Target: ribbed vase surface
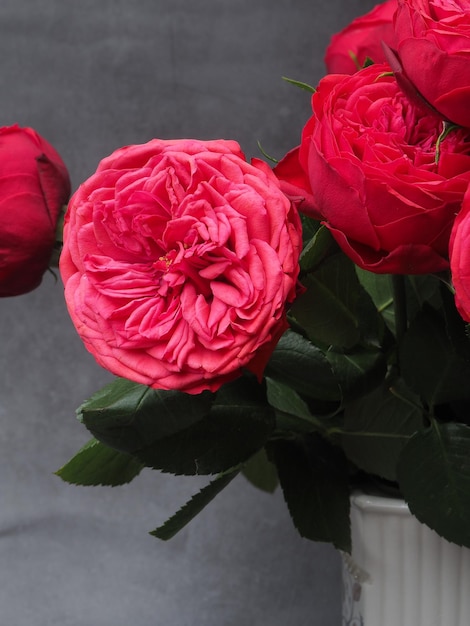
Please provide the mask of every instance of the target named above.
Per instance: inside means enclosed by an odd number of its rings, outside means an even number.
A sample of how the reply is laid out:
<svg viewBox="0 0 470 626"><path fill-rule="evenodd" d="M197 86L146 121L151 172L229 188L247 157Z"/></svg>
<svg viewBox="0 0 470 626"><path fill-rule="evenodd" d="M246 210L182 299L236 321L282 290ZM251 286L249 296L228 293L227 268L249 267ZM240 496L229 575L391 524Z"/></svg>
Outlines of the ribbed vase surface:
<svg viewBox="0 0 470 626"><path fill-rule="evenodd" d="M351 516L353 551L351 557L343 554L343 611L342 626L470 626L470 550L448 542L414 518L403 500L357 493L353 495L351 501Z"/></svg>

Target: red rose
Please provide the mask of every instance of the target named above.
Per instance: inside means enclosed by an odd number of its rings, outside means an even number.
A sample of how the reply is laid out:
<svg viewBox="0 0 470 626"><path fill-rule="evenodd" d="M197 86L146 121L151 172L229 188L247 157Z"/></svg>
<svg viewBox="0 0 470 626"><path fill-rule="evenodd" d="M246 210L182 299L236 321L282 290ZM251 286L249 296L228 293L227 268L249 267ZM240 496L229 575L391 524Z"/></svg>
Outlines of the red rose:
<svg viewBox="0 0 470 626"><path fill-rule="evenodd" d="M393 48L395 44L395 35L393 27L393 17L397 8L397 0L389 0L377 5L367 14L357 18L341 31L332 37L325 55L325 63L329 73L352 74L364 65L367 58L377 63L385 62L386 58L382 46L382 41Z"/></svg>
<svg viewBox="0 0 470 626"><path fill-rule="evenodd" d="M60 264L70 316L87 348L100 364L115 374L153 387L197 393L207 389L214 391L247 368L260 376L267 360L286 327L286 302L292 301L295 295L301 239L300 220L293 206L280 190L278 181L268 166L259 160L248 164L237 143L229 141L155 140L145 144L121 148L101 162L95 174L80 187L71 199L64 229L64 246Z"/></svg>
<svg viewBox="0 0 470 626"><path fill-rule="evenodd" d="M470 128L470 13L468 0L399 0L395 24L397 51L406 75L423 97L438 111L451 122Z"/></svg>
<svg viewBox="0 0 470 626"><path fill-rule="evenodd" d="M67 203L70 193L70 181L66 167L56 150L34 130L14 125L0 128L0 297L15 296L31 291L39 285L48 266L55 242L56 224L63 205Z"/></svg>
<svg viewBox="0 0 470 626"><path fill-rule="evenodd" d="M457 308L464 319L470 323L470 186L464 197L461 210L455 220L451 235L450 246L450 261L452 280L455 291L455 300Z"/></svg>
<svg viewBox="0 0 470 626"><path fill-rule="evenodd" d="M378 273L398 273L413 274L435 272L448 268L448 246L451 227L470 179L470 133L463 129L454 129L438 142L444 124L429 110L418 107L403 94L387 64L369 66L351 76L329 75L322 80L312 98L313 115L304 128L301 146L276 168L276 173L282 180L282 186L304 212L324 221L343 250L360 267Z"/></svg>

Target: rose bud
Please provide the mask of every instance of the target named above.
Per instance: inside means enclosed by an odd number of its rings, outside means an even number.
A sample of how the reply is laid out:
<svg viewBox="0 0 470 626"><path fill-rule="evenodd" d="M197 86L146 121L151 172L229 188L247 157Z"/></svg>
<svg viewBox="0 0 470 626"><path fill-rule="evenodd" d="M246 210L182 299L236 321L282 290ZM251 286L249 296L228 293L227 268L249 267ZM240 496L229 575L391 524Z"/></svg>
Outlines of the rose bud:
<svg viewBox="0 0 470 626"><path fill-rule="evenodd" d="M430 109L417 104L403 93L388 64L374 64L351 75L328 75L321 80L312 99L313 115L304 127L300 147L287 155L275 169L283 188L305 213L324 222L341 248L359 267L376 273L419 274L443 271L449 268L448 249L451 229L470 181L470 131L454 127L446 130L442 120Z"/></svg>
<svg viewBox="0 0 470 626"><path fill-rule="evenodd" d="M382 46L382 41L392 47L395 43L395 35L393 27L393 17L397 8L397 0L389 0L377 5L368 13L353 20L346 28L332 36L331 40L325 55L325 64L329 73L337 73L352 74L363 66L367 59L379 64L386 60Z"/></svg>
<svg viewBox="0 0 470 626"><path fill-rule="evenodd" d="M296 295L301 236L300 218L270 168L262 161L247 162L236 141L152 140L147 144L122 147L100 163L97 170L73 195L65 218L64 243L60 264L69 314L81 338L98 363L116 375L160 389L177 389L190 393L213 390L240 375L245 368L260 378L268 359L287 325L286 306Z"/></svg>
<svg viewBox="0 0 470 626"><path fill-rule="evenodd" d="M57 222L62 210L63 205L67 203L70 193L70 181L67 169L57 151L34 130L14 125L0 128L0 296L4 297L20 295L29 292L39 285L48 267L55 243Z"/></svg>
<svg viewBox="0 0 470 626"><path fill-rule="evenodd" d="M452 123L470 128L470 83L469 79L470 15L468 2L460 0L435 2L430 0L399 0L395 21L396 49L405 73L423 98L446 119Z"/></svg>

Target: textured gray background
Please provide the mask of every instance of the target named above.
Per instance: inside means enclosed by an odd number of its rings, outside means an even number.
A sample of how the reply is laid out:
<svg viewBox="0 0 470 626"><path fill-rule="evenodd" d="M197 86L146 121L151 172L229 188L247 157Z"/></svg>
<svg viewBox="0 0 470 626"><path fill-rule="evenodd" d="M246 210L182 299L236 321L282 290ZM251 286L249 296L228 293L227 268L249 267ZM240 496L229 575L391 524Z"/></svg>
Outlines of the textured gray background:
<svg viewBox="0 0 470 626"><path fill-rule="evenodd" d="M0 626L340 626L340 559L333 549L300 539L292 526L280 493L269 497L237 478L196 521L168 544L147 535L205 482L145 472L129 486L116 488L81 488L67 485L53 474L89 437L74 416L74 408L109 379L83 348L66 316L61 284L48 275L39 289L29 295L0 301L1 365L0 404ZM0 6L0 123L33 126L59 149L70 170L74 188L93 171L100 159L119 146L160 137L234 138L250 156L257 153L257 139L268 153L279 156L295 144L308 112L308 95L280 80L282 75L314 83L323 75L323 53L331 34L374 4L361 0L123 0L2 0Z"/></svg>

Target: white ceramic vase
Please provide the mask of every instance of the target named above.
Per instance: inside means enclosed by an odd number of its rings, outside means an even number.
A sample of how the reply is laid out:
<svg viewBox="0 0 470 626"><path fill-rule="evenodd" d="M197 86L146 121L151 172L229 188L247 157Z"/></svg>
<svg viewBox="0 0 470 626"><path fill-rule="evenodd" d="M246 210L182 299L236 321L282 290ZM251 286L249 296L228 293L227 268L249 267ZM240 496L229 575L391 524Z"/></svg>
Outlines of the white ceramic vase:
<svg viewBox="0 0 470 626"><path fill-rule="evenodd" d="M403 500L357 493L351 497L352 555L343 555L343 609L342 626L470 626L470 550L451 544L414 518Z"/></svg>

